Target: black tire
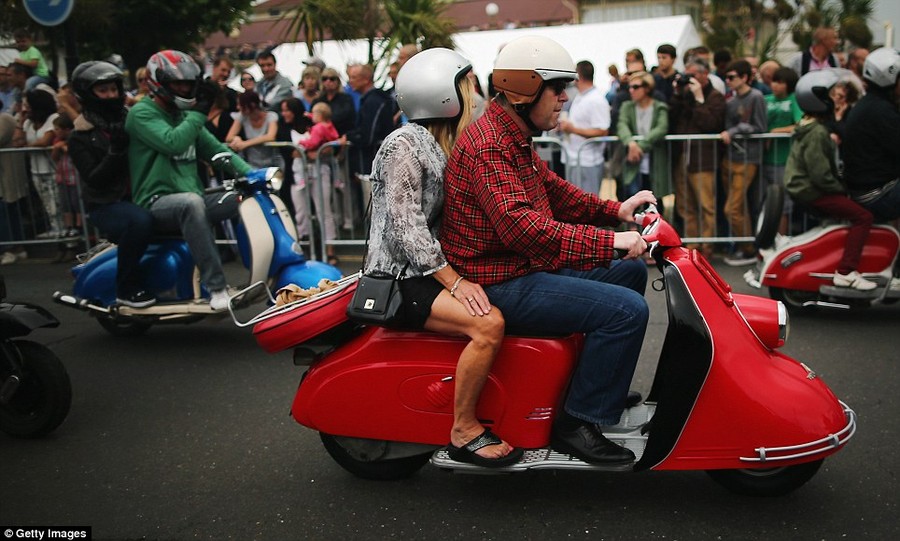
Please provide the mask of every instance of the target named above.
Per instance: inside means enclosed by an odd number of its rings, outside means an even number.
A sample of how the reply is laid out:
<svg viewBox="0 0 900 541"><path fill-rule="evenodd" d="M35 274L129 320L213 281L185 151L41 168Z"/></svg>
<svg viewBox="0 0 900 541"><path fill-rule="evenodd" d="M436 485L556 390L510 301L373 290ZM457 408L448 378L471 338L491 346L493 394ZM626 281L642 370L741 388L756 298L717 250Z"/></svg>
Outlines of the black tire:
<svg viewBox="0 0 900 541"><path fill-rule="evenodd" d="M769 294L770 298L780 301L792 312L809 311L816 309L815 305L807 306L804 305L805 302L814 301L819 299L819 294L815 292L769 287Z"/></svg>
<svg viewBox="0 0 900 541"><path fill-rule="evenodd" d="M772 247L781 222L784 205L785 192L783 187L777 184L773 184L767 187L765 200L757 222L757 230L755 239L757 247L761 249L767 249Z"/></svg>
<svg viewBox="0 0 900 541"><path fill-rule="evenodd" d="M149 322L135 319L118 319L113 317L103 316L98 316L97 320L102 328L114 336L121 337L135 337L144 334L153 324Z"/></svg>
<svg viewBox="0 0 900 541"><path fill-rule="evenodd" d="M717 470L707 470L708 474L718 483L730 491L740 495L762 497L782 496L795 490L810 480L817 472L825 459L796 465L763 469Z"/></svg>
<svg viewBox="0 0 900 541"><path fill-rule="evenodd" d="M30 341L18 340L13 342L19 351L23 369L23 378L9 403L5 405L0 405L0 431L19 438L37 438L43 436L57 428L64 420L71 406L72 394L70 379L64 365L55 354L43 345ZM0 372L0 381L5 381L8 375Z"/></svg>
<svg viewBox="0 0 900 541"><path fill-rule="evenodd" d="M429 461L432 453L428 453L401 458L384 460L378 458L392 442L376 440L355 440L367 442L364 446L353 449L341 444L341 438L323 433L319 434L327 452L342 468L359 477L371 480L397 480L407 478L413 475Z"/></svg>

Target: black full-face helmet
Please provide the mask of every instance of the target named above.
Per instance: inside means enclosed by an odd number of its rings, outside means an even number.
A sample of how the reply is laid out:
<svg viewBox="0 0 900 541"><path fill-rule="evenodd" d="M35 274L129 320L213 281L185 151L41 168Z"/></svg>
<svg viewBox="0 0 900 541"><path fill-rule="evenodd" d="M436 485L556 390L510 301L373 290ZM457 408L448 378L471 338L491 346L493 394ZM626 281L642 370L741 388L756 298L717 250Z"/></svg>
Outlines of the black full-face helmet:
<svg viewBox="0 0 900 541"><path fill-rule="evenodd" d="M125 104L124 76L121 70L114 65L104 61L90 61L79 64L72 73L72 83L73 91L85 110L107 117L121 114ZM113 82L118 88L118 98L98 98L92 90L97 84Z"/></svg>
<svg viewBox="0 0 900 541"><path fill-rule="evenodd" d="M176 50L165 50L155 54L148 60L147 67L149 77L147 83L152 95L182 110L187 110L195 105L197 91L203 76L203 72L199 65L187 54ZM178 93L170 85L175 82L186 82L192 84L187 92Z"/></svg>

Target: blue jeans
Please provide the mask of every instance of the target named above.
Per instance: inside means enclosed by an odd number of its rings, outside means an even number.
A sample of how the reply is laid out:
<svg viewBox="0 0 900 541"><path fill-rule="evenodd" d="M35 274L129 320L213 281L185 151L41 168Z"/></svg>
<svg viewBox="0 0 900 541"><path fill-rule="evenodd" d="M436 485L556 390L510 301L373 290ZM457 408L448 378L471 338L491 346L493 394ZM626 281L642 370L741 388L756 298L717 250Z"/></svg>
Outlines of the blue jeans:
<svg viewBox="0 0 900 541"><path fill-rule="evenodd" d="M201 279L211 292L223 290L228 286L216 246L212 225L219 222L236 216L239 202L236 193L232 192L200 195L192 192L186 192L160 196L151 204L150 211L158 228L165 232L181 232L200 271Z"/></svg>
<svg viewBox="0 0 900 541"><path fill-rule="evenodd" d="M153 218L147 210L128 201L120 201L108 204L88 205L87 212L89 221L96 227L110 240L117 244L117 266L116 289L118 298L127 298L144 289L139 264L153 233Z"/></svg>
<svg viewBox="0 0 900 541"><path fill-rule="evenodd" d="M573 374L564 407L567 413L584 421L605 425L615 425L619 421L641 348L649 316L649 309L643 296L647 280L647 268L642 260L614 261L609 268L597 268L587 271L561 270L557 272L537 272L484 288L490 300L504 315L508 332L569 333L585 333L584 347Z"/></svg>

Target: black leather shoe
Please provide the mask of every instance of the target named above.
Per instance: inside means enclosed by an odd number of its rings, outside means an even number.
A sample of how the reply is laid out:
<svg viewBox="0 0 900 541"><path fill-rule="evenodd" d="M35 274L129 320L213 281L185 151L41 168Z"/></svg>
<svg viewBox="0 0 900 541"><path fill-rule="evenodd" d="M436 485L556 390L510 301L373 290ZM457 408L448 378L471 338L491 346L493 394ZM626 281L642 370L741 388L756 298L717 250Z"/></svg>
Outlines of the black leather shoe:
<svg viewBox="0 0 900 541"><path fill-rule="evenodd" d="M632 463L635 459L633 452L610 441L594 425L583 424L574 430L565 431L554 426L551 437L551 446L554 450L572 455L586 462L604 465L624 465Z"/></svg>

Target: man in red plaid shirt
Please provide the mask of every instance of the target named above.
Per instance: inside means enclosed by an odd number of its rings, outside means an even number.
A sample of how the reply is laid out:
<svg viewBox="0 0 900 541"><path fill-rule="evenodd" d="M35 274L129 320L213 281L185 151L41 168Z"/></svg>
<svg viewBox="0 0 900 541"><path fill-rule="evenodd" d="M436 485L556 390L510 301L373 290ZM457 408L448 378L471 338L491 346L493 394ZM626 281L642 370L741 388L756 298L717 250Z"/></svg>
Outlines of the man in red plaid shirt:
<svg viewBox="0 0 900 541"><path fill-rule="evenodd" d="M440 243L449 261L463 276L483 286L492 303L500 309L511 332L585 333L585 343L562 411L556 416L551 441L552 448L591 463L626 467L634 461L634 453L607 440L597 425L618 424L643 341L649 313L643 296L648 274L641 257L647 245L637 232L614 232L603 227L631 221L638 206L657 201L649 191L642 191L623 203L605 201L556 176L531 148L530 136L557 126L560 111L567 98L565 88L576 76L574 61L559 44L547 38L528 36L509 42L498 56L492 76L498 94L484 115L461 135L446 168L444 213ZM613 262L615 249L626 255Z"/></svg>

